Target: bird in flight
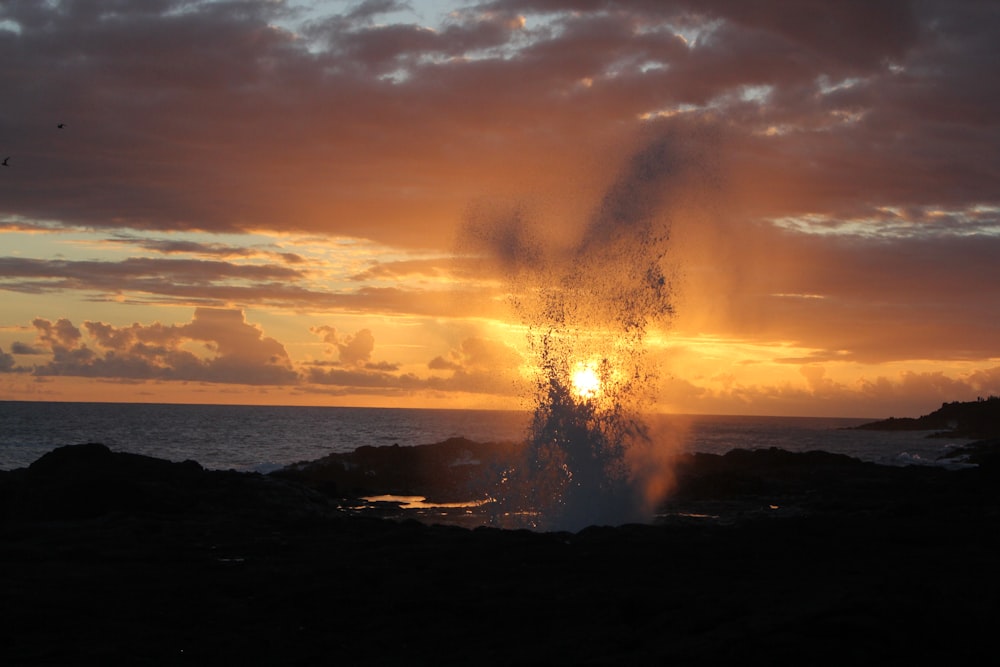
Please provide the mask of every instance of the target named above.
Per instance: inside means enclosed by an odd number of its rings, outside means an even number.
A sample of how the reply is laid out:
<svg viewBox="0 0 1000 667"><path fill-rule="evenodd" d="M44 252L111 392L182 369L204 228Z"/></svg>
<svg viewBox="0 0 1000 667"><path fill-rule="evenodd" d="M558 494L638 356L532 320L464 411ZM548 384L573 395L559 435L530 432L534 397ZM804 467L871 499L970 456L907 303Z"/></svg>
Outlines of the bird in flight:
<svg viewBox="0 0 1000 667"><path fill-rule="evenodd" d="M2 166L11 166L8 164L8 160L10 159L9 155L8 157L5 157L2 163Z"/></svg>
<svg viewBox="0 0 1000 667"><path fill-rule="evenodd" d="M58 129L63 129L65 126L65 124L63 123L59 123L57 126Z"/></svg>

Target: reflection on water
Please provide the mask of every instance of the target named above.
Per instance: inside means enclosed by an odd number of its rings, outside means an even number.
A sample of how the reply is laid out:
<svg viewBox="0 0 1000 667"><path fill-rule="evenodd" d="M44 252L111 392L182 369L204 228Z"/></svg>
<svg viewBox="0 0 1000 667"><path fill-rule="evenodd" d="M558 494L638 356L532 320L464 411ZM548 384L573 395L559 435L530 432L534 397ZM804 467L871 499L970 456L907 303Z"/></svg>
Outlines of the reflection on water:
<svg viewBox="0 0 1000 667"><path fill-rule="evenodd" d="M438 524L474 528L485 525L488 521L485 507L494 501L489 498L457 502L440 502L428 501L425 496L384 494L368 496L357 499L357 503L343 508L346 513L353 515L395 520L413 519L426 524Z"/></svg>
<svg viewBox="0 0 1000 667"><path fill-rule="evenodd" d="M409 510L418 509L450 509L479 507L491 501L491 499L474 500L461 502L447 502L443 503L433 502L428 502L424 496L391 495L377 495L375 496L367 496L360 498L367 503L384 503L397 505L401 509ZM365 506L359 506L354 509L364 509Z"/></svg>

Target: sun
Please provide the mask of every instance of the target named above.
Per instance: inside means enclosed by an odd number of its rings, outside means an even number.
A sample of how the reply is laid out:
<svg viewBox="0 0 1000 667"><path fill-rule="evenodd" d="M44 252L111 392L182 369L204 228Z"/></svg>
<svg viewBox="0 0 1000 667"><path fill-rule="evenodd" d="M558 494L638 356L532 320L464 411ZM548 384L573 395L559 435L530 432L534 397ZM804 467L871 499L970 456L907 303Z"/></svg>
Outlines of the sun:
<svg viewBox="0 0 1000 667"><path fill-rule="evenodd" d="M580 398L587 400L591 399L597 396L600 390L601 384L599 375L591 365L578 364L570 376L572 392Z"/></svg>

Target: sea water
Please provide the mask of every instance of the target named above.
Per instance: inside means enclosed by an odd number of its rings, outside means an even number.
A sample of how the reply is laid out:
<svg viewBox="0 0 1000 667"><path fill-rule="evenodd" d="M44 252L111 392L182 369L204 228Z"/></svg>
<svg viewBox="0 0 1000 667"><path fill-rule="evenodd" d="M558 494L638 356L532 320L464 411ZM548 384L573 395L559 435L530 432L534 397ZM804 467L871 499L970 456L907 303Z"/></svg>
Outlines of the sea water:
<svg viewBox="0 0 1000 667"><path fill-rule="evenodd" d="M174 461L193 460L210 469L268 472L291 463L314 460L335 452L349 452L361 446L405 446L429 444L460 436L477 441L522 441L526 436L531 414L513 411L314 407L20 402L0 402L0 471L25 467L58 446L98 441L117 451L141 454ZM897 432L849 430L871 419L685 415L657 415L649 419L659 437L684 451L722 454L736 448L753 449L776 447L790 451L822 450L889 465L932 464L951 447L969 442L958 438L928 438L928 432Z"/></svg>

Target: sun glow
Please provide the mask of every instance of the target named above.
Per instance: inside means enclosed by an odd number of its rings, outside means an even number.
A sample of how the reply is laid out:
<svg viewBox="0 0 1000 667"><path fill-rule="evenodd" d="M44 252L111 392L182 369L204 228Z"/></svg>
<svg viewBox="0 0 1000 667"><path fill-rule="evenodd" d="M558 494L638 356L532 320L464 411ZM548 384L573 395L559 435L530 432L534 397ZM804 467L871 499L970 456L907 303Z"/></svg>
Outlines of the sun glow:
<svg viewBox="0 0 1000 667"><path fill-rule="evenodd" d="M593 366L579 363L571 374L571 386L574 393L580 398L587 400L595 398L600 393L601 383L599 375Z"/></svg>

